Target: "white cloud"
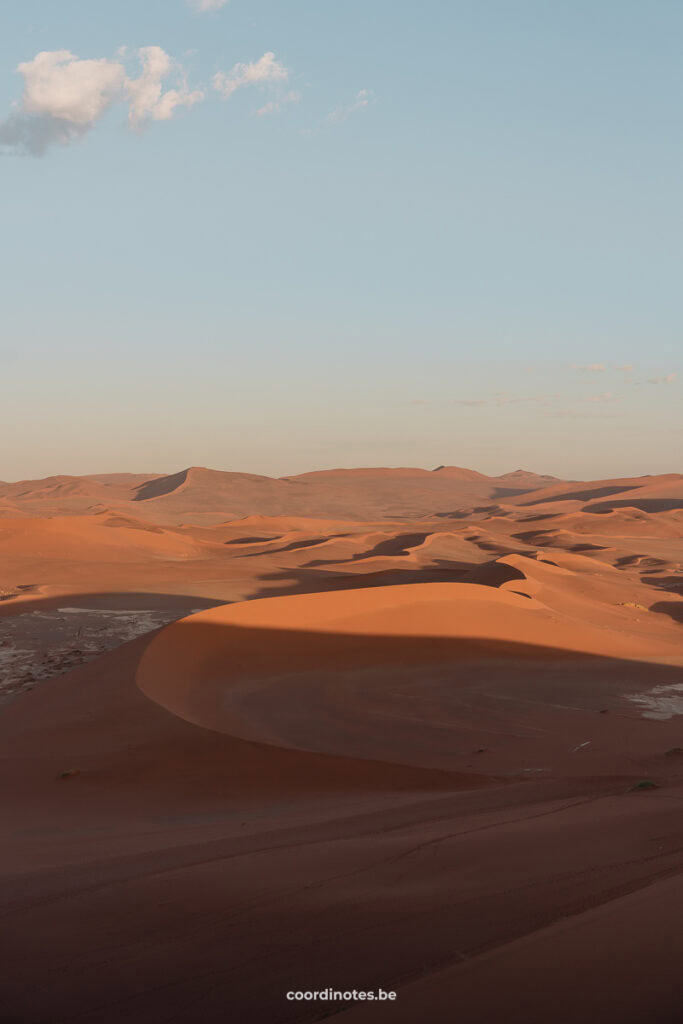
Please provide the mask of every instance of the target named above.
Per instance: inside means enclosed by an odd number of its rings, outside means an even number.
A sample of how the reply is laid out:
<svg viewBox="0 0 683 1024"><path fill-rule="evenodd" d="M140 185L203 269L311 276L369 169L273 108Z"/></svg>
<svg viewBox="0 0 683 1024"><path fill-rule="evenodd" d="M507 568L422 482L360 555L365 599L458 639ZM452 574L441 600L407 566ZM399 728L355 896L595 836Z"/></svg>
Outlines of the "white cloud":
<svg viewBox="0 0 683 1024"><path fill-rule="evenodd" d="M201 12L213 11L218 10L226 6L229 0L188 0L188 5L193 8Z"/></svg>
<svg viewBox="0 0 683 1024"><path fill-rule="evenodd" d="M80 126L90 127L120 95L125 77L123 64L106 59L80 60L68 50L51 52L41 52L31 61L19 64L17 69L24 79L24 91L22 99L22 110L28 114L49 116Z"/></svg>
<svg viewBox="0 0 683 1024"><path fill-rule="evenodd" d="M614 367L617 371L630 372L634 371L634 366L631 364L625 364Z"/></svg>
<svg viewBox="0 0 683 1024"><path fill-rule="evenodd" d="M160 47L150 46L137 51L143 70L137 79L129 79L123 60L126 54L125 47L118 50L117 59L80 59L68 50L38 53L33 60L19 64L17 70L24 78L24 89L17 111L0 123L0 146L41 156L51 144L67 144L89 132L113 104L129 100L129 120L132 125L140 125L144 120L167 120L179 106L191 106L203 97L203 92L188 90L183 71ZM176 79L176 87L163 91L162 81L172 73Z"/></svg>
<svg viewBox="0 0 683 1024"><path fill-rule="evenodd" d="M372 90L362 89L356 95L352 103L344 105L340 105L327 115L326 120L330 123L339 123L346 120L357 110L367 107L371 102L373 95Z"/></svg>
<svg viewBox="0 0 683 1024"><path fill-rule="evenodd" d="M229 99L236 90L246 86L269 86L286 83L289 77L290 72L284 65L277 61L273 52L267 52L257 61L249 63L236 63L229 72L217 72L213 78L214 89L225 99Z"/></svg>
<svg viewBox="0 0 683 1024"><path fill-rule="evenodd" d="M120 62L106 59L80 60L68 50L38 53L33 60L19 64L17 70L24 78L24 88L18 110L0 123L0 146L41 156L52 143L65 144L86 134L113 103L121 98L126 72Z"/></svg>
<svg viewBox="0 0 683 1024"><path fill-rule="evenodd" d="M302 98L301 93L294 91L288 91L285 95L278 99L269 101L256 111L258 116L266 116L279 112L284 105L299 103Z"/></svg>
<svg viewBox="0 0 683 1024"><path fill-rule="evenodd" d="M677 379L679 375L675 372L671 372L664 376L660 377L649 378L647 383L656 384L667 384L674 383Z"/></svg>
<svg viewBox="0 0 683 1024"><path fill-rule="evenodd" d="M139 49L139 55L142 65L142 72L138 79L126 79L126 91L130 100L129 113L129 120L132 126L139 126L147 120L166 120L171 118L177 107L190 107L203 99L204 93L200 90L189 91L182 68L177 69L180 79L179 87L164 91L162 83L174 69L173 61L165 51L156 45Z"/></svg>

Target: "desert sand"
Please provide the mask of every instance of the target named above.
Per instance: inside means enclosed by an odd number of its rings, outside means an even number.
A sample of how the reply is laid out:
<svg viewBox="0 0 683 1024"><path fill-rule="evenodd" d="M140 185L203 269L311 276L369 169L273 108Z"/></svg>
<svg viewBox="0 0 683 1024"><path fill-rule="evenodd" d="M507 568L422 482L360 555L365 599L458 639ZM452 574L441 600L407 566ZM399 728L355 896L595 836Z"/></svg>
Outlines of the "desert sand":
<svg viewBox="0 0 683 1024"><path fill-rule="evenodd" d="M347 1021L604 1022L670 1024L683 1018L679 957L683 867L683 475L568 482L520 470L496 478L446 465L437 469L332 470L279 479L193 468L174 474L62 477L0 485L0 747L2 758L2 1006L11 1024L213 1022L294 1023L336 1015ZM392 1003L287 1000L287 992L324 989L396 991Z"/></svg>

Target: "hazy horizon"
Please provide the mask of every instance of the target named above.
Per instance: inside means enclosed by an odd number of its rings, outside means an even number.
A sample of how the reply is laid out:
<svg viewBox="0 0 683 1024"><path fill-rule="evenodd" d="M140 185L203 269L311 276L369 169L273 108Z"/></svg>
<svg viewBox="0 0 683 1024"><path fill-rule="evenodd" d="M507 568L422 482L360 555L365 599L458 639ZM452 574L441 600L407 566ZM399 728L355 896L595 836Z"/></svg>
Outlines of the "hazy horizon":
<svg viewBox="0 0 683 1024"><path fill-rule="evenodd" d="M274 479L282 479L320 472L352 472L358 470L417 470L427 472L436 472L444 468L456 468L474 471L493 478L506 476L519 472L571 482L663 476L681 474L674 468L658 472L606 473L599 476L562 476L549 470L521 464L510 468L487 472L478 466L450 461L436 465L422 465L403 463L388 465L371 464L323 465L282 473L261 473L248 468L237 466L206 465L195 462L182 466L161 469L116 467L107 469L88 469L81 472L50 472L37 476L22 476L12 479L1 476L0 483L14 484L29 481L66 477L81 478L122 475L157 476L161 477L178 475L189 470L207 470L213 472L251 475Z"/></svg>

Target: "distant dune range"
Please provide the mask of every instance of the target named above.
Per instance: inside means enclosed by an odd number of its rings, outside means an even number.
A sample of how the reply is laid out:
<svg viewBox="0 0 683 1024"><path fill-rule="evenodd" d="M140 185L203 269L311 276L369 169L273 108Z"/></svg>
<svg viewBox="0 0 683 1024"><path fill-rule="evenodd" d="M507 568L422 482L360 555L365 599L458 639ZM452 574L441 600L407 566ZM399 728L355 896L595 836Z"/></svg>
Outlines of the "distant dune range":
<svg viewBox="0 0 683 1024"><path fill-rule="evenodd" d="M279 479L193 468L171 475L102 475L0 484L0 665L11 700L0 714L3 866L0 1000L14 1024L87 1019L88 1024L177 1021L304 1024L332 1011L351 1021L468 1020L491 1024L568 1024L594 1016L607 1024L669 1024L683 1017L676 923L683 913L683 632L683 474L613 480L562 481L521 471L494 478L454 468L332 470ZM114 649L82 652L85 614L100 614L103 632L122 610L181 619ZM54 630L74 629L73 657L34 677L11 667L23 637L39 635L45 622L46 657ZM287 1001L287 990L328 988L397 989L396 1005L346 1006Z"/></svg>
<svg viewBox="0 0 683 1024"><path fill-rule="evenodd" d="M135 502L135 515L170 524L184 522L208 523L249 514L342 517L357 520L429 513L527 493L554 482L552 478L519 471L499 477L487 477L474 471L445 466L433 471L418 469L371 469L322 471L277 479L252 474L225 472L195 467L167 476L139 476L120 474L81 477L58 476L36 481L24 481L14 484L0 484L0 512L3 506L39 515L71 514L92 509L101 503L110 508Z"/></svg>

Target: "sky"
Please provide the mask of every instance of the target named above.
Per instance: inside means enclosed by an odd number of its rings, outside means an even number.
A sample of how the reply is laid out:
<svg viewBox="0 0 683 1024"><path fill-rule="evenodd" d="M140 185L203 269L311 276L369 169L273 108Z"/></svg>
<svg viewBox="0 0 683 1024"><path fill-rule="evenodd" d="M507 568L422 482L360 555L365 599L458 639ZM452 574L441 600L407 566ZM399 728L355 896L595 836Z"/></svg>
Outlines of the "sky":
<svg viewBox="0 0 683 1024"><path fill-rule="evenodd" d="M192 464L278 476L336 466L465 466L493 474L522 468L580 480L683 470L683 211L680 185L683 171L683 5L673 0L351 0L24 0L4 7L0 21L0 281L0 480L118 471L173 472Z"/></svg>

